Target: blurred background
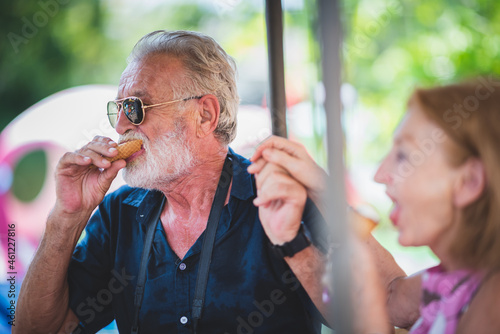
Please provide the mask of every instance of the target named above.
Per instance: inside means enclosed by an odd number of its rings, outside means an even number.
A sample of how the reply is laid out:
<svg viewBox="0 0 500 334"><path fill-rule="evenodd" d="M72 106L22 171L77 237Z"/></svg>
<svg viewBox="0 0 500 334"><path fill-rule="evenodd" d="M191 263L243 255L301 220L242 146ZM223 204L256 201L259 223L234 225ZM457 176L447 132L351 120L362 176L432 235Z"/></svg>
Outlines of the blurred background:
<svg viewBox="0 0 500 334"><path fill-rule="evenodd" d="M17 292L43 230L46 217L54 201L53 169L63 151L76 149L97 135L115 136L106 119L106 101L114 99L118 82L129 52L140 37L154 30L196 30L214 37L237 62L239 73L238 83L241 101L237 139L232 146L245 156L251 156L254 146L270 134L270 116L266 106L268 91L267 51L264 0L70 0L20 0L0 2L0 130L0 234L1 274L9 272L7 237L10 228L14 225L16 244L15 268ZM401 248L397 242L397 233L386 217L391 204L384 194L384 188L371 181L378 163L390 147L392 133L405 110L406 101L414 87L449 83L481 75L500 75L500 2L492 0L343 0L341 14L344 31L342 93L346 147L347 178L358 203L371 203L379 213L381 222L373 235L394 254L399 264L410 274L436 263L436 259L427 248ZM325 166L325 118L321 105L323 94L317 32L317 5L315 0L283 0L285 63L289 137L306 145L310 153L320 165ZM0 300L4 311L8 301L9 286L1 285ZM0 332L10 332L10 327L2 320ZM114 332L112 327L101 332Z"/></svg>

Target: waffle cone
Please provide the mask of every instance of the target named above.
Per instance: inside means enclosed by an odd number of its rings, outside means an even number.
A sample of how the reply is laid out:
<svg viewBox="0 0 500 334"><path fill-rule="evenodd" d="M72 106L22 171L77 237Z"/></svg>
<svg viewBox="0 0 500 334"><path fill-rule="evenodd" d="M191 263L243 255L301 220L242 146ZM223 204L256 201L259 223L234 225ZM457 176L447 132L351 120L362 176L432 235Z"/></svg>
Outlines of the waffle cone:
<svg viewBox="0 0 500 334"><path fill-rule="evenodd" d="M118 151L118 155L114 157L110 158L105 158L111 162L113 162L121 159L125 159L129 157L133 154L141 149L143 141L141 140L131 140L118 145L117 149Z"/></svg>
<svg viewBox="0 0 500 334"><path fill-rule="evenodd" d="M348 213L348 217L351 224L356 234L362 239L366 239L370 235L372 230L377 226L377 222L373 219L361 214L356 210L350 209Z"/></svg>

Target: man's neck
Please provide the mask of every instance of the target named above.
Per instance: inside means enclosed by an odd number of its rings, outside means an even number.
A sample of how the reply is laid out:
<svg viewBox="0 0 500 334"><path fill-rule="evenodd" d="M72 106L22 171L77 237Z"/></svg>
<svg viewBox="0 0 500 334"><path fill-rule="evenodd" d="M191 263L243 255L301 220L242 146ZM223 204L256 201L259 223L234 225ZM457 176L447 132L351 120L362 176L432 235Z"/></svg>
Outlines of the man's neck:
<svg viewBox="0 0 500 334"><path fill-rule="evenodd" d="M167 198L166 205L162 214L163 224L169 223L192 225L200 221L207 221L224 162L228 149L224 147L214 152L208 158L199 160L193 168L187 174L172 182L161 190Z"/></svg>

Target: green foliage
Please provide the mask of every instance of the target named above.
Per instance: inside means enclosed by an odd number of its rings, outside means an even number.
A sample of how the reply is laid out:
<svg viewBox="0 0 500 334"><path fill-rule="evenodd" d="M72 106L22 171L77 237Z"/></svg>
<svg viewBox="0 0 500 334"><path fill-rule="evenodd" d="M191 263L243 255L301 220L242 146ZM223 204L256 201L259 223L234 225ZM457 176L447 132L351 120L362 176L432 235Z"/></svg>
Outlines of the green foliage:
<svg viewBox="0 0 500 334"><path fill-rule="evenodd" d="M126 65L126 58L137 40L146 33L159 29L176 30L198 30L213 35L232 54L236 56L245 55L246 46L264 43L265 29L263 12L252 5L242 1L223 1L207 2L170 0L163 2L148 2L121 1L117 2L94 0L47 0L33 1L22 0L18 1L1 1L0 6L0 44L1 55L0 64L0 98L3 102L0 129L2 129L17 115L33 104L54 93L70 87L87 84L117 84L121 73Z"/></svg>
<svg viewBox="0 0 500 334"><path fill-rule="evenodd" d="M395 0L359 1L345 0L343 3L346 14L345 23L346 30L344 56L344 81L351 83L358 91L360 109L377 116L378 132L371 142L367 142L362 154L352 158L358 163L367 163L379 160L388 147L392 133L405 109L406 100L416 86L439 85L463 80L481 75L500 75L500 4L493 0L464 0L460 1L444 0L399 1Z"/></svg>
<svg viewBox="0 0 500 334"><path fill-rule="evenodd" d="M106 57L101 58L104 39L102 32L100 2L96 0L89 1L43 0L41 1L1 1L0 6L0 34L2 38L0 42L2 57L0 64L0 98L2 102L2 117L0 121L0 128L5 127L11 119L31 105L49 95L73 85L94 82L100 72L99 68L105 67Z"/></svg>
<svg viewBox="0 0 500 334"><path fill-rule="evenodd" d="M346 113L358 113L357 120L370 119L360 133L363 140L356 140L356 148L348 145L347 160L349 166L373 166L384 157L391 144L393 132L405 111L407 99L416 87L447 84L483 75L500 75L500 2L493 0L360 0L343 0L345 34L343 60L344 74L343 81L352 85L357 91L357 104ZM417 267L437 261L427 247L405 248L397 243L396 232L387 219L383 219L380 227L375 234L378 240L395 255L405 258L405 262L414 262ZM351 124L347 131L355 131L360 124ZM380 208L384 218L388 208Z"/></svg>

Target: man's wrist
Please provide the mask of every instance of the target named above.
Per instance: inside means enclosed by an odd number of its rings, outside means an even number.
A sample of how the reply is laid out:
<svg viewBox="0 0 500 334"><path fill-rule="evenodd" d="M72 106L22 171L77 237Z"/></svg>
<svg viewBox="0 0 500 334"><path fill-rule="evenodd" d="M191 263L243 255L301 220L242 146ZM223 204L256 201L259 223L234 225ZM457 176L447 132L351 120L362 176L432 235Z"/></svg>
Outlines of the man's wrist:
<svg viewBox="0 0 500 334"><path fill-rule="evenodd" d="M54 232L58 234L67 236L68 238L72 238L76 237L78 239L86 225L90 217L92 212L83 212L75 213L71 214L59 209L56 205L49 214L46 226L46 232Z"/></svg>
<svg viewBox="0 0 500 334"><path fill-rule="evenodd" d="M311 244L311 239L308 231L302 222L296 236L291 240L280 245L272 244L272 248L276 255L281 258L288 257L293 257L297 253L310 246Z"/></svg>

